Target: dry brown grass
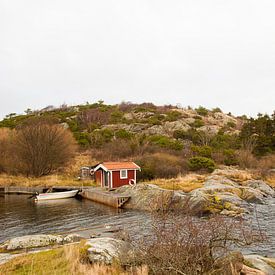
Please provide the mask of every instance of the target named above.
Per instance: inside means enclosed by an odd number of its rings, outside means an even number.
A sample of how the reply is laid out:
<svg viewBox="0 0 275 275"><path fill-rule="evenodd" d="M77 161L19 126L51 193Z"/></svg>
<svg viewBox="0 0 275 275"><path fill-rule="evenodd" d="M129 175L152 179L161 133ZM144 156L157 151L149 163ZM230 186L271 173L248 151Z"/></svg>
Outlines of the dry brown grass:
<svg viewBox="0 0 275 275"><path fill-rule="evenodd" d="M185 192L191 192L191 191L196 189L202 187L203 183L205 179L206 175L190 174L186 174L188 175L180 175L176 178L168 179L155 179L149 182L149 183L154 184L162 188L172 190L181 190Z"/></svg>
<svg viewBox="0 0 275 275"><path fill-rule="evenodd" d="M47 187L54 186L96 186L95 182L91 180L79 180L75 177L71 177L62 175L51 175L38 178L27 177L21 176L16 176L5 174L0 174L0 186L20 186L24 187L43 186Z"/></svg>
<svg viewBox="0 0 275 275"><path fill-rule="evenodd" d="M83 186L81 185L88 186L96 186L96 183L91 180L84 180L78 181L78 177L80 173L80 168L83 166L92 165L98 163L87 154L80 154L75 157L72 161L57 174L50 175L37 178L31 177L27 177L20 175L0 174L0 186L24 186L28 187L37 186Z"/></svg>
<svg viewBox="0 0 275 275"><path fill-rule="evenodd" d="M74 157L68 165L62 169L62 174L69 177L76 177L78 176L80 172L80 168L83 166L90 166L94 165L98 163L98 161L97 161L91 157L89 153L83 153L85 154L80 154Z"/></svg>
<svg viewBox="0 0 275 275"><path fill-rule="evenodd" d="M253 179L254 178L253 173L252 171L246 170L242 170L235 168L222 166L221 169L217 169L212 173L215 175L223 176L234 181L238 182L242 182Z"/></svg>
<svg viewBox="0 0 275 275"><path fill-rule="evenodd" d="M275 175L271 176L268 176L266 179L266 181L271 187L275 188Z"/></svg>

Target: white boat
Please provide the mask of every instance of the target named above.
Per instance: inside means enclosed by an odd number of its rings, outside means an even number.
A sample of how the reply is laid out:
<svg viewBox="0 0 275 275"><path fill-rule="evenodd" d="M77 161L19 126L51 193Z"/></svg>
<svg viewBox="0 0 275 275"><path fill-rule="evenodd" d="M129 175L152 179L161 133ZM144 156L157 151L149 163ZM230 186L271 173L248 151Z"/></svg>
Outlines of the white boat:
<svg viewBox="0 0 275 275"><path fill-rule="evenodd" d="M61 199L70 198L76 196L76 194L80 191L78 190L72 190L70 191L58 192L46 193L42 193L35 196L35 200L39 201L44 200L50 200Z"/></svg>

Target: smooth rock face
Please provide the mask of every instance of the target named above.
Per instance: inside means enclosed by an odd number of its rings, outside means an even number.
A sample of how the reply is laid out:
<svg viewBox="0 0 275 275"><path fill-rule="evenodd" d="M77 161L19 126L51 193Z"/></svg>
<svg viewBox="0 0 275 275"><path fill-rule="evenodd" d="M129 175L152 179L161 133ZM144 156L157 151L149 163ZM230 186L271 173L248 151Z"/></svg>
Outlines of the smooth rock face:
<svg viewBox="0 0 275 275"><path fill-rule="evenodd" d="M267 263L269 263L273 264L274 267L275 263L275 259L267 258L263 257L259 255L246 255L245 254L244 259L248 262L254 267L264 272L264 274L269 275L275 275L275 270L272 266Z"/></svg>
<svg viewBox="0 0 275 275"><path fill-rule="evenodd" d="M40 247L45 247L50 245L59 244L69 243L73 242L78 241L80 240L80 236L73 234L65 236L40 234L41 235L30 235L19 237L13 238L3 243L0 247L8 251L23 249L33 248Z"/></svg>
<svg viewBox="0 0 275 275"><path fill-rule="evenodd" d="M154 185L148 184L139 184L134 187L128 185L123 186L119 188L114 192L116 192L123 195L127 195L131 196L130 200L124 205L124 208L151 211L162 209L170 204L173 198L173 191L160 188Z"/></svg>
<svg viewBox="0 0 275 275"><path fill-rule="evenodd" d="M111 264L115 259L119 259L119 257L123 255L124 257L130 250L130 246L128 243L121 240L114 239L114 238L105 237L103 238L94 238L89 240L86 244L89 246L88 251L88 255L90 262L94 263L95 262L102 262L106 264Z"/></svg>
<svg viewBox="0 0 275 275"><path fill-rule="evenodd" d="M257 269L252 268L245 265L243 265L241 272L242 275L266 275L266 273Z"/></svg>
<svg viewBox="0 0 275 275"><path fill-rule="evenodd" d="M250 188L256 189L260 191L266 195L269 196L273 196L274 198L275 194L275 190L273 189L263 181L261 180L250 180L246 182L247 186L252 187Z"/></svg>

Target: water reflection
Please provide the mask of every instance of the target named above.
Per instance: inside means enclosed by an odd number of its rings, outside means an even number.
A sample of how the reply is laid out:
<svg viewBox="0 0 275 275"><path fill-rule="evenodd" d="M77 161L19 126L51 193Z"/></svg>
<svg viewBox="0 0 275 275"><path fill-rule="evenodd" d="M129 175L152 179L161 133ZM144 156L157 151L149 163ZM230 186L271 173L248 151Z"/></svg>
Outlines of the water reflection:
<svg viewBox="0 0 275 275"><path fill-rule="evenodd" d="M139 223L146 220L146 214L134 211L126 211L121 209L117 209L100 204L92 202L88 200L80 200L73 198L58 200L34 202L36 201L27 198L29 196L7 195L9 196L0 197L0 218L1 222L0 227L0 242L12 237L38 233L45 233L68 232L78 230L85 228L98 228L103 227L107 224L124 228L128 224L137 228Z"/></svg>

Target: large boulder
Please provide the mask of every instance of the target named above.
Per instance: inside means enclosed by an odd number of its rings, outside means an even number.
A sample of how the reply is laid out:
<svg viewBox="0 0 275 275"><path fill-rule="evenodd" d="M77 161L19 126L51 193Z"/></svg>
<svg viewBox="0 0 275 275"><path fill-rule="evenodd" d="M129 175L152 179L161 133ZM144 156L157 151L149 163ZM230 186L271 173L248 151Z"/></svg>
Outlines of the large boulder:
<svg viewBox="0 0 275 275"><path fill-rule="evenodd" d="M256 268L263 272L267 275L274 275L275 273L275 267L274 269L275 263L275 258L269 258L263 257L259 255L245 255L244 258L246 263L248 263L255 268Z"/></svg>
<svg viewBox="0 0 275 275"><path fill-rule="evenodd" d="M186 123L185 119L180 119L180 120L169 122L165 122L164 124L164 128L166 132L166 133L171 134L175 131L177 130L186 131L192 128Z"/></svg>
<svg viewBox="0 0 275 275"><path fill-rule="evenodd" d="M216 125L205 125L198 128L198 130L202 132L206 133L210 135L214 135L218 133L220 129L220 127Z"/></svg>
<svg viewBox="0 0 275 275"><path fill-rule="evenodd" d="M127 257L127 256L130 252L130 246L127 242L120 240L108 237L103 237L105 238L95 238L88 240L86 244L88 247L88 256L89 260L91 263L100 262L107 264L111 264L114 260L118 260L122 258L123 257Z"/></svg>
<svg viewBox="0 0 275 275"><path fill-rule="evenodd" d="M217 169L211 174L225 177L239 183L249 180L250 180L253 178L250 172L243 170L237 169L233 167L224 167L221 169Z"/></svg>
<svg viewBox="0 0 275 275"><path fill-rule="evenodd" d="M80 240L80 236L73 234L65 236L57 235L53 235L39 234L37 235L29 235L18 237L13 238L3 243L0 247L2 250L6 251L10 251L23 249L27 249L39 247L44 247L57 244L58 245L67 243L76 242Z"/></svg>
<svg viewBox="0 0 275 275"><path fill-rule="evenodd" d="M127 185L118 188L115 192L122 195L126 195L131 197L129 201L124 204L124 208L150 211L154 211L169 207L173 199L174 192L171 190L163 189L151 184L139 184L134 187Z"/></svg>
<svg viewBox="0 0 275 275"><path fill-rule="evenodd" d="M274 197L275 195L275 190L271 188L268 184L261 180L249 180L244 183L247 185L247 186L260 191L267 196L271 196Z"/></svg>
<svg viewBox="0 0 275 275"><path fill-rule="evenodd" d="M150 135L166 135L166 132L162 125L155 125L143 131L143 133Z"/></svg>

